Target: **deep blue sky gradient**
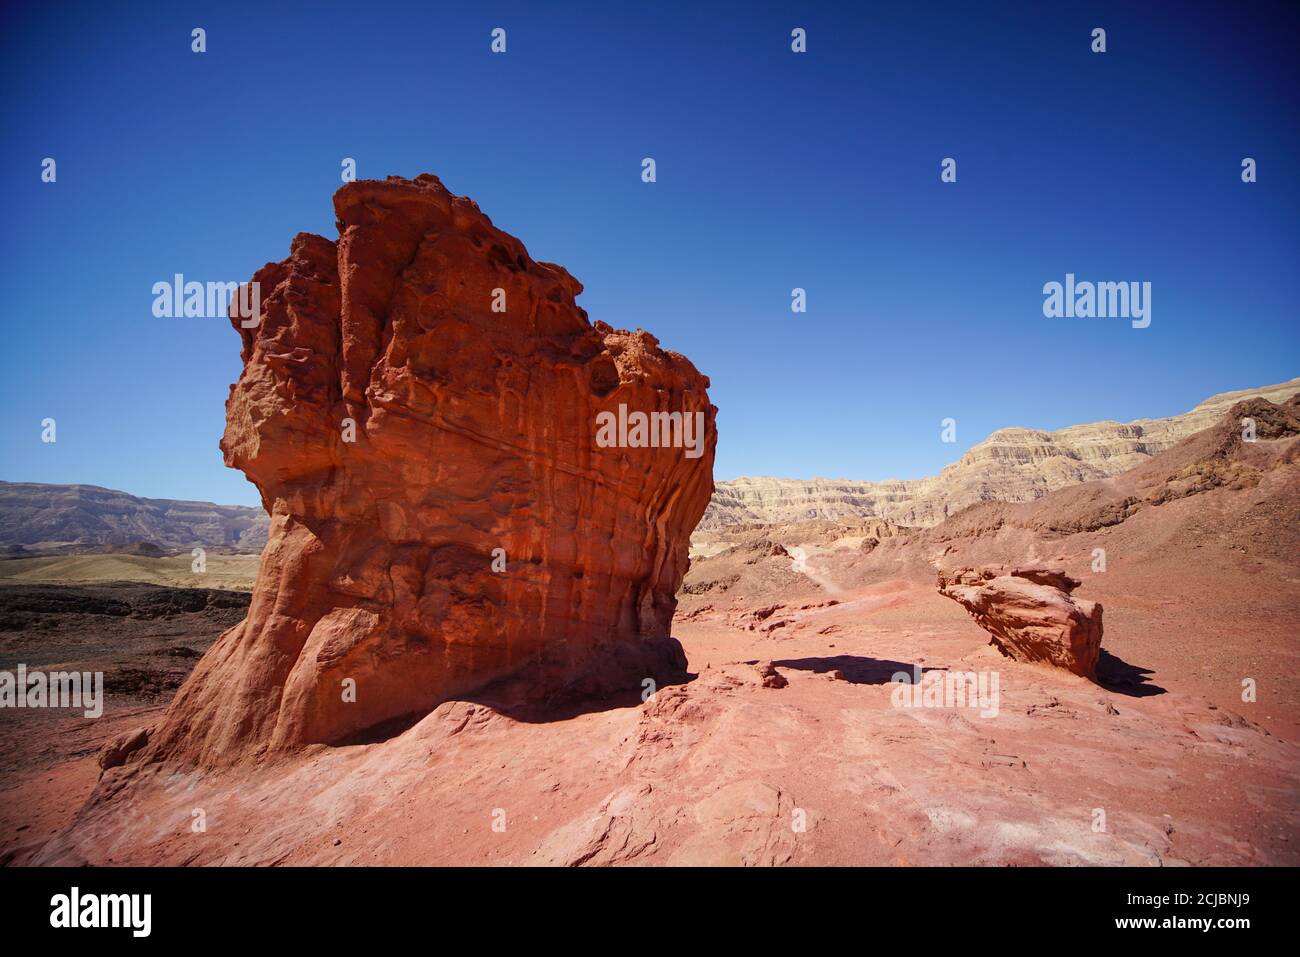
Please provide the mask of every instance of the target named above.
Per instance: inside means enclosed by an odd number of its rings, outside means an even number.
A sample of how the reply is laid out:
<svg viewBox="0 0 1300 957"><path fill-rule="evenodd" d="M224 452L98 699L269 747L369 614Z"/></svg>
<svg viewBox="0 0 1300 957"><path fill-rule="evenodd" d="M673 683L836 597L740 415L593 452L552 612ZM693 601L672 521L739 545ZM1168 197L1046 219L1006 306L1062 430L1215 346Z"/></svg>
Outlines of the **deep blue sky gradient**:
<svg viewBox="0 0 1300 957"><path fill-rule="evenodd" d="M763 4L317 3L7 3L0 33L0 165L7 188L0 256L5 334L0 369L0 479L98 484L144 495L255 504L255 489L220 461L225 396L239 369L239 338L224 320L154 318L151 285L180 271L190 279L245 280L264 262L283 258L296 231L335 235L331 203L343 157L356 157L361 178L434 172L525 243L533 257L563 264L587 286L579 303L614 327L645 327L711 377L720 433L717 474L882 479L930 475L995 429L1177 414L1215 392L1300 376L1297 294L1298 19L1296 3ZM1041 286L1070 270L1082 279L1153 282L1152 327L1133 331L1126 320L1044 319ZM1258 159L1259 183L1240 183L1241 157ZM791 27L808 29L808 54L790 53ZM940 419L958 420L957 446L940 443ZM57 418L58 444L40 443L40 419ZM508 54L491 55L489 32L507 28ZM940 183L940 159L958 159L958 183ZM808 314L790 313L793 286L808 289ZM1108 53L1089 52L1092 27L1108 29ZM58 159L58 183L40 183L40 160ZM190 53L192 27L207 28L208 53ZM641 157L657 159L658 183L640 182Z"/></svg>

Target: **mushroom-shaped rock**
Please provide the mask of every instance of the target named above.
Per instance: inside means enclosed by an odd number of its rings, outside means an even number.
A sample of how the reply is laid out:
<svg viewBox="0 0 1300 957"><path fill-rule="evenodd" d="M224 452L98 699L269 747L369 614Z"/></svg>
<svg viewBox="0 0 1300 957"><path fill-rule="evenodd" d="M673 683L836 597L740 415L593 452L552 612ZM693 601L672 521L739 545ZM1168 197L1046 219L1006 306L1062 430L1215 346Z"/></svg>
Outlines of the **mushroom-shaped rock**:
<svg viewBox="0 0 1300 957"><path fill-rule="evenodd" d="M570 695L600 695L683 679L686 658L670 631L677 589L688 566L688 538L710 500L716 429L705 376L646 332L623 332L590 320L574 299L583 286L561 267L533 260L520 241L497 228L471 200L453 195L432 175L345 184L334 196L339 239L299 234L287 259L258 270L261 310L256 323L231 318L242 339L243 370L229 397L222 446L227 464L242 470L259 489L271 526L247 619L221 636L179 691L150 744L150 756L215 765L310 743L338 743L427 713L442 701L495 688L512 703L539 703Z"/></svg>

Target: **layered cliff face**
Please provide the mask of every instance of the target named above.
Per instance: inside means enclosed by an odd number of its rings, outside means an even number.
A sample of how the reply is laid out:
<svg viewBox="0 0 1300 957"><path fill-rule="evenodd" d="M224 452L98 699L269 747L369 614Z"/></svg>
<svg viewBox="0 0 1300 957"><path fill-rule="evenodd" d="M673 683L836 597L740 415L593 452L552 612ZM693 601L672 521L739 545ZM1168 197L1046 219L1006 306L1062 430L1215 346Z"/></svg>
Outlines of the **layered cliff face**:
<svg viewBox="0 0 1300 957"><path fill-rule="evenodd" d="M258 485L272 522L248 618L219 639L178 694L150 744L150 754L215 764L312 742L335 743L399 717L425 714L443 700L494 686L512 701L538 702L569 694L604 694L682 678L686 659L668 631L687 558L688 538L710 499L716 431L705 378L683 356L660 349L654 337L590 323L574 300L582 285L559 266L533 261L519 241L494 227L471 200L451 195L435 177L349 183L334 195L340 239L297 235L289 259L260 269L262 321L242 329L244 369L227 402L226 461ZM653 446L635 431L635 415L659 412ZM598 435L600 423L621 417L634 427Z"/></svg>
<svg viewBox="0 0 1300 957"><path fill-rule="evenodd" d="M142 498L123 492L87 485L59 485L0 482L0 549L37 554L73 553L127 546L145 542L173 551L188 550L198 545L210 550L259 551L266 542L267 515L260 509L192 501Z"/></svg>
<svg viewBox="0 0 1300 957"><path fill-rule="evenodd" d="M1183 415L1125 423L1101 422L1073 426L1052 432L1019 428L1003 428L969 450L960 460L944 468L939 475L915 480L873 482L822 479L804 480L747 477L720 482L700 527L705 530L735 524L795 522L814 518L841 521L872 517L907 526L932 526L969 506L983 501L1028 502L1062 487L1121 474L1137 467L1185 438L1214 424L1238 402L1257 396L1279 404L1300 392L1300 378L1287 383L1215 395Z"/></svg>

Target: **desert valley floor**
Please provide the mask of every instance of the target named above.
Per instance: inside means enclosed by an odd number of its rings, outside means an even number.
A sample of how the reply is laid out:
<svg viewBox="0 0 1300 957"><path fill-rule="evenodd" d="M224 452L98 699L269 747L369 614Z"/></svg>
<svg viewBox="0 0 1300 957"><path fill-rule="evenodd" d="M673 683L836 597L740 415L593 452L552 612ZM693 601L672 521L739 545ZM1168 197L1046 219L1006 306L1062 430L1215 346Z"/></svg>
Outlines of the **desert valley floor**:
<svg viewBox="0 0 1300 957"><path fill-rule="evenodd" d="M531 713L494 706L490 697L446 702L429 714L344 747L311 746L281 761L211 772L162 763L100 769L95 756L107 739L154 721L198 654L244 611L240 591L184 589L168 559L112 559L157 584L49 583L62 559L13 562L2 584L4 659L112 666L120 684L102 721L9 711L0 756L0 854L9 863L178 864L1164 864L1300 864L1300 735L1296 616L1300 606L1296 423L1252 445L1223 441L1230 423L1192 436L1137 469L1021 504L986 503L927 530L825 520L697 531L673 631L686 650L692 679L656 692ZM1030 561L1064 568L1083 581L1078 593L1105 607L1103 651L1096 684L1066 671L1004 659L964 611L935 590L935 565ZM992 717L973 707L896 707L893 675L912 671L997 671L1001 698ZM214 570L238 587L248 556L214 558ZM1093 571L1097 548L1106 550L1106 571ZM1247 678L1257 686L1256 701L1242 700ZM196 808L205 816L205 832L190 827Z"/></svg>

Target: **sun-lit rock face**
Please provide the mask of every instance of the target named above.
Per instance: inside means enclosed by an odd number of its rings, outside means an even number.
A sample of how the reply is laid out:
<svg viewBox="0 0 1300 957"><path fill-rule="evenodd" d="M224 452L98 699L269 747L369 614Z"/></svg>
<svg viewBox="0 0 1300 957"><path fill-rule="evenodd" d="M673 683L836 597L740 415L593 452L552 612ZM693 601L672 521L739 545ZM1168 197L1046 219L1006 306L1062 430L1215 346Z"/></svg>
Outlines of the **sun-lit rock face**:
<svg viewBox="0 0 1300 957"><path fill-rule="evenodd" d="M1075 598L1070 593L1082 583L1059 569L990 565L977 568L967 567L938 571L939 593L960 603L991 636L991 643L1012 660L1050 664L1094 680L1103 632L1103 607L1098 603Z"/></svg>
<svg viewBox="0 0 1300 957"><path fill-rule="evenodd" d="M244 471L260 490L272 524L247 620L221 637L182 688L149 746L152 754L216 764L311 742L332 743L488 687L512 701L541 702L571 694L605 695L684 677L685 657L669 630L691 533L710 500L716 430L706 377L647 333L615 331L575 305L582 285L561 267L532 260L520 241L496 228L471 200L450 194L434 176L349 183L335 194L338 242L305 233L294 238L289 259L260 269L262 320L242 329L244 370L231 391L222 446L228 464ZM634 421L655 412L682 414L657 418L656 448ZM621 416L634 427L598 437L599 424Z"/></svg>
<svg viewBox="0 0 1300 957"><path fill-rule="evenodd" d="M935 476L916 479L871 482L840 479L793 479L746 477L719 482L700 529L715 529L726 525L793 522L815 519L846 522L875 517L902 526L933 526L964 509L982 502L1030 502L1063 487L1121 474L1135 468L1189 436L1210 427L1236 403L1257 396L1279 404L1300 392L1300 378L1285 383L1215 395L1181 415L1123 423L1108 421L1089 423L1051 431L1014 427L997 430Z"/></svg>

